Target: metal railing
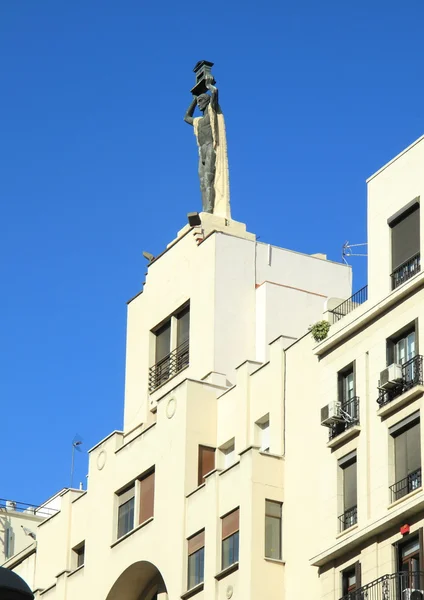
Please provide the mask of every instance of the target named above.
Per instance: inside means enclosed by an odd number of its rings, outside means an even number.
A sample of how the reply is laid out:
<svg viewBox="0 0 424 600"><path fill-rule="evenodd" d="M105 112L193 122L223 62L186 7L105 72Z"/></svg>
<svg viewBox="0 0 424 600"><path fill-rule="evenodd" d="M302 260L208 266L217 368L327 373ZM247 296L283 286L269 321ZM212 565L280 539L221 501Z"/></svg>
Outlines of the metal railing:
<svg viewBox="0 0 424 600"><path fill-rule="evenodd" d="M392 281L392 289L394 290L415 275L420 271L420 252L395 269L391 275Z"/></svg>
<svg viewBox="0 0 424 600"><path fill-rule="evenodd" d="M424 572L419 571L409 572L405 571L391 574L387 574L343 596L340 600L421 600L424 596ZM419 592L414 595L413 592Z"/></svg>
<svg viewBox="0 0 424 600"><path fill-rule="evenodd" d="M393 484L390 488L392 498L392 502L397 500L417 489L422 486L422 482L421 467L415 471L409 474L404 478Z"/></svg>
<svg viewBox="0 0 424 600"><path fill-rule="evenodd" d="M423 385L423 359L422 355L417 355L402 365L402 381L395 385L390 390L381 390L377 402L381 407L387 404L408 390L418 385Z"/></svg>
<svg viewBox="0 0 424 600"><path fill-rule="evenodd" d="M355 396L350 400L346 402L342 402L341 405L342 416L346 419L342 422L335 423L329 427L329 440L331 440L353 426L359 424L359 397Z"/></svg>
<svg viewBox="0 0 424 600"><path fill-rule="evenodd" d="M337 322L367 300L368 298L368 286L366 285L350 297L335 308L329 311L332 315L333 320L333 324Z"/></svg>
<svg viewBox="0 0 424 600"><path fill-rule="evenodd" d="M184 368L189 365L189 340L187 340L149 369L149 392L151 393Z"/></svg>
<svg viewBox="0 0 424 600"><path fill-rule="evenodd" d="M351 527L357 523L357 505L345 511L345 512L338 517L340 524L340 530L341 532Z"/></svg>
<svg viewBox="0 0 424 600"><path fill-rule="evenodd" d="M36 516L36 517L47 518L59 512L58 510L47 506L37 506L11 500L0 499L0 515L3 513L17 513Z"/></svg>

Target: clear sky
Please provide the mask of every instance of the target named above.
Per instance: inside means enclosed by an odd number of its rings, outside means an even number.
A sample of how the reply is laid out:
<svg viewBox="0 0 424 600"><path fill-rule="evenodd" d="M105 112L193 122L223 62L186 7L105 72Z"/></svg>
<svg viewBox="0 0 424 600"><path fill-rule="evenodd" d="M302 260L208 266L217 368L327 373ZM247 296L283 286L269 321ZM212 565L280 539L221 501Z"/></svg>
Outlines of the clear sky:
<svg viewBox="0 0 424 600"><path fill-rule="evenodd" d="M186 212L201 209L197 175L197 151L192 129L182 121L194 82L193 65L200 59L212 60L227 125L233 218L242 221L263 241L308 253L326 252L332 260L340 260L342 244L366 242L366 178L424 132L424 92L422 30L424 7L422 0L392 1L278 0L191 2L131 0L1 0L0 5L0 76L1 80L0 191L1 362L0 393L2 417L0 497L36 504L70 483L71 443L77 431L83 438L85 451L122 424L126 320L126 301L139 291L147 268L142 250L158 254L186 222ZM366 258L352 258L355 290L366 283ZM75 484L86 479L87 454L76 456Z"/></svg>

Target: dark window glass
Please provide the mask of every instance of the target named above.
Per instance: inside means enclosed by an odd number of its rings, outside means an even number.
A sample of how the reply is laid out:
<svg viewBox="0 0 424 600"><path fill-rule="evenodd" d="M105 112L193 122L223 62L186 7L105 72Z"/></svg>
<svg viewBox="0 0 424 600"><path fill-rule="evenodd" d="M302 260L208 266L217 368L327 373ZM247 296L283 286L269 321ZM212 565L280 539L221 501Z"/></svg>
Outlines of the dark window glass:
<svg viewBox="0 0 424 600"><path fill-rule="evenodd" d="M204 581L204 546L195 552L189 555L188 560L188 590Z"/></svg>
<svg viewBox="0 0 424 600"><path fill-rule="evenodd" d="M177 347L189 340L190 316L189 306L184 309L177 316Z"/></svg>
<svg viewBox="0 0 424 600"><path fill-rule="evenodd" d="M222 569L224 569L235 563L239 561L239 533L238 531L233 534L222 541Z"/></svg>
<svg viewBox="0 0 424 600"><path fill-rule="evenodd" d="M168 321L158 329L155 333L156 338L155 359L156 364L169 355L170 351L171 321Z"/></svg>
<svg viewBox="0 0 424 600"><path fill-rule="evenodd" d="M123 536L134 528L134 496L119 506L118 513L118 538Z"/></svg>
<svg viewBox="0 0 424 600"><path fill-rule="evenodd" d="M416 205L405 213L405 215L400 217L391 225L392 235L392 271L395 271L397 268L420 252L420 214L419 205Z"/></svg>
<svg viewBox="0 0 424 600"><path fill-rule="evenodd" d="M344 596L352 592L356 591L357 587L356 569L353 567L343 571L342 576L342 591Z"/></svg>
<svg viewBox="0 0 424 600"><path fill-rule="evenodd" d="M397 482L407 477L420 469L421 465L420 440L420 423L416 423L415 425L404 431L395 437L395 478Z"/></svg>
<svg viewBox="0 0 424 600"><path fill-rule="evenodd" d="M355 458L351 463L343 467L343 492L344 510L345 512L350 509L357 505L357 464Z"/></svg>
<svg viewBox="0 0 424 600"><path fill-rule="evenodd" d="M76 569L84 564L85 554L85 544L83 544L78 547L74 549L74 550L76 557Z"/></svg>
<svg viewBox="0 0 424 600"><path fill-rule="evenodd" d="M266 500L265 525L265 557L281 560L281 554L282 520L282 504L274 501Z"/></svg>

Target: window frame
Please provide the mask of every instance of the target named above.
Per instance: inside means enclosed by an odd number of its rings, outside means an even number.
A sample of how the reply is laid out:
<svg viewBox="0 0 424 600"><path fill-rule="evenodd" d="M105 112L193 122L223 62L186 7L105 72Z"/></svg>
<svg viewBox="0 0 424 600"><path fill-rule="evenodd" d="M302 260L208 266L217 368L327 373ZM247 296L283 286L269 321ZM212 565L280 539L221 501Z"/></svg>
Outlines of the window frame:
<svg viewBox="0 0 424 600"><path fill-rule="evenodd" d="M187 590L190 590L204 582L205 540L205 529L203 529L192 535L187 539ZM196 577L196 572L195 575L195 581L192 585L190 582L190 576L192 575L190 569L190 558L196 556L197 554L200 559L202 570L201 574ZM203 540L201 545L191 552L190 551L190 542L199 537L202 536ZM195 565L196 568L196 562Z"/></svg>
<svg viewBox="0 0 424 600"><path fill-rule="evenodd" d="M271 441L270 418L270 413L265 414L265 415L255 422L257 435L257 440L260 452L265 453L270 453Z"/></svg>
<svg viewBox="0 0 424 600"><path fill-rule="evenodd" d="M418 197L411 201L408 205L404 206L401 210L388 220L388 224L390 229L390 249L391 253L390 257L391 265L391 271L392 273L416 255L420 253L421 245L421 232L420 221L421 217L420 212L420 198ZM418 247L415 253L410 256L404 257L400 262L394 259L394 234L395 228L405 221L410 216L418 211ZM400 255L401 252L397 251Z"/></svg>
<svg viewBox="0 0 424 600"><path fill-rule="evenodd" d="M265 519L264 554L265 558L282 561L282 519L283 502L267 499L265 499ZM272 519L278 521L278 556L269 556L267 553L267 519ZM279 509L279 516L268 514L268 504L278 505Z"/></svg>
<svg viewBox="0 0 424 600"><path fill-rule="evenodd" d="M237 507L221 517L221 569L224 570L239 562L240 538L240 507ZM224 524L225 520L229 517L235 513L239 513L237 515L237 528L235 529L230 528L230 533L224 536ZM231 554L235 555L237 558L231 562L224 564L224 559L226 552L224 552L224 545L227 541L234 546L229 550L228 555L231 556Z"/></svg>
<svg viewBox="0 0 424 600"><path fill-rule="evenodd" d="M156 470L154 465L115 493L116 505L116 516L115 539L118 540L124 537L154 517L155 498L156 488ZM147 480L151 477L153 477L152 491L152 514L147 516L141 522L142 508L141 504L142 500L142 482ZM119 523L120 525L120 508L132 500L133 502L133 508L132 527L123 533L120 534ZM130 493L132 490L133 494L124 501L120 500L123 496Z"/></svg>
<svg viewBox="0 0 424 600"><path fill-rule="evenodd" d="M74 570L79 568L85 565L85 540L84 540L72 548L72 558L73 566ZM82 562L80 562L81 558L82 556Z"/></svg>
<svg viewBox="0 0 424 600"><path fill-rule="evenodd" d="M414 348L414 357L419 356L419 337L418 318L416 318L391 335L386 339L386 366L390 366L390 365L395 363L396 343L397 345L402 339L406 339L413 331L415 333Z"/></svg>
<svg viewBox="0 0 424 600"><path fill-rule="evenodd" d="M349 594L349 593L356 592L361 588L361 565L360 561L356 561L356 562L341 571L341 589L343 598ZM355 578L355 585L354 589L349 589L348 582L348 578L353 574Z"/></svg>
<svg viewBox="0 0 424 600"><path fill-rule="evenodd" d="M393 462L392 483L390 487L392 495L390 499L391 502L399 500L409 495L414 489L409 490L409 480L407 483L406 493L398 495L402 489L397 490L393 490L393 486L408 478L419 470L421 470L420 478L421 482L416 489L422 488L422 455L421 432L421 415L419 409L389 428L389 435L391 439L392 457ZM396 440L415 427L419 427L418 435L419 451L418 455L419 459L419 467L412 469L408 464L408 438L405 442L406 446L405 452L406 456L406 474L398 472L397 466L397 445Z"/></svg>

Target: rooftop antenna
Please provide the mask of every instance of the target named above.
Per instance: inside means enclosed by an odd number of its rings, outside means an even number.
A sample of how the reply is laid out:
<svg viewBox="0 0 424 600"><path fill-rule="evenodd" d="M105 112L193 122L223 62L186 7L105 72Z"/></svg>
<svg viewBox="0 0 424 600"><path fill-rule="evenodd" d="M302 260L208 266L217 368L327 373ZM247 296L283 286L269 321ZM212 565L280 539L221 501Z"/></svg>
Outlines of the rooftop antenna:
<svg viewBox="0 0 424 600"><path fill-rule="evenodd" d="M342 247L342 259L345 264L348 264L346 257L357 256L363 256L365 257L369 255L366 253L360 253L352 252L352 248L360 247L363 246L367 246L367 243L354 244L350 244L347 240L344 245Z"/></svg>
<svg viewBox="0 0 424 600"><path fill-rule="evenodd" d="M76 434L72 442L72 452L71 471L70 488L74 487L73 486L74 468L74 464L75 450L79 451L77 452L82 452L81 448L79 447L82 445L83 441L80 435Z"/></svg>

